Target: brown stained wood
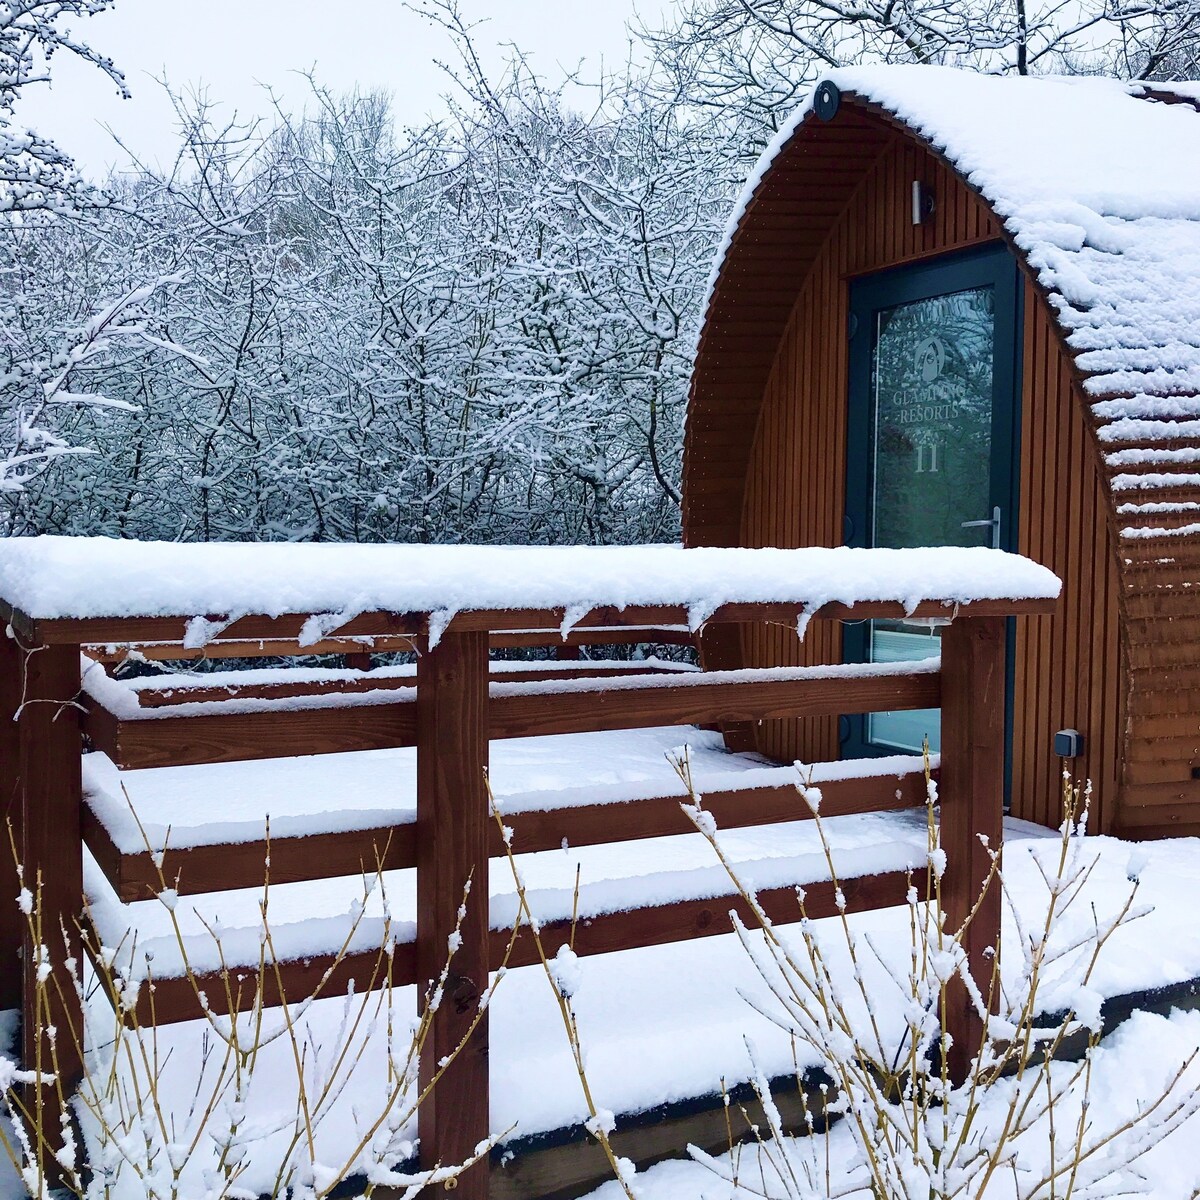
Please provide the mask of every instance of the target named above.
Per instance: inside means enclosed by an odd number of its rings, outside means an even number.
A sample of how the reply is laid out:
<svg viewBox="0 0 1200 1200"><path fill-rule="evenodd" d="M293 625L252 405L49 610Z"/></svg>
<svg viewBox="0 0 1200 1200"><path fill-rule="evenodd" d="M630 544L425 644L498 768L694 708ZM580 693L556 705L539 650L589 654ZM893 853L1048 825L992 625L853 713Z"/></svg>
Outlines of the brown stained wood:
<svg viewBox="0 0 1200 1200"><path fill-rule="evenodd" d="M1005 625L1000 618L968 618L952 623L943 633L942 764L940 786L940 843L948 862L942 882L942 901L949 930L958 930L970 919L961 944L968 957L970 971L981 996L995 1008L1000 998L993 988L993 970L1000 945L1001 890L994 882L984 890L992 864L991 854L1000 852L1003 837L1004 761ZM944 1022L952 1040L948 1053L951 1077L960 1084L967 1076L970 1062L982 1047L983 1021L957 977L946 988Z"/></svg>
<svg viewBox="0 0 1200 1200"><path fill-rule="evenodd" d="M84 718L84 729L95 748L104 750L120 768L130 769L240 761L415 745L416 705L412 700L389 704L188 716L130 720L115 719L92 701Z"/></svg>
<svg viewBox="0 0 1200 1200"><path fill-rule="evenodd" d="M592 917L577 923L574 947L579 955L609 953L732 932L731 910L752 928L756 918L744 900L732 890L725 896L678 902ZM381 970L379 953L368 952L346 955L335 965L331 955L288 961L268 970L261 984L267 1006L278 1005L285 995L291 1004L310 995L336 996L344 993L352 981L358 993L389 981L397 988L424 978L418 965L419 951L413 942L396 945L388 972ZM141 989L135 1011L139 1022L162 1025L199 1018L203 1011L196 995L197 986L205 992L212 1013L225 1014L235 1007L244 1012L252 1007L259 981L256 968L232 968L227 979L216 973L197 976L196 985L184 977L159 978ZM926 872L897 872L840 881L847 913L905 904L910 881L921 901L927 897ZM758 899L770 921L782 925L800 920L801 913L794 886L759 891ZM833 885L827 881L805 883L805 907L812 920L835 915L838 911ZM542 925L543 944L551 956L571 937L571 920L563 920ZM519 935L508 966L533 965L539 961L535 945L526 930ZM487 936L487 953L491 971L501 966L511 932L493 929ZM473 1107L478 1107L478 1096L471 1096Z"/></svg>
<svg viewBox="0 0 1200 1200"><path fill-rule="evenodd" d="M644 686L602 690L498 695L491 700L492 732L497 739L669 725L756 721L774 717L822 715L832 712L860 712L920 709L937 705L940 692L936 673L908 674L900 671L871 677L818 677L804 680L700 683L683 686Z"/></svg>
<svg viewBox="0 0 1200 1200"><path fill-rule="evenodd" d="M271 839L269 850L265 841L170 849L163 855L163 877L180 894L197 894L262 886L269 851L271 883L285 883L416 867L416 830L411 824L386 828ZM505 822L515 830L514 847L519 854L558 849L565 840L571 847L694 833L695 827L679 806L687 793L648 797L617 804L599 804L544 811L506 812ZM811 812L792 783L779 786L703 792L703 803L722 829L744 828L811 818ZM919 774L822 782L822 816L906 810L924 806L924 778ZM160 877L149 851L122 853L86 802L82 814L82 838L122 901L144 900L161 889ZM489 825L488 853L492 859L505 854L497 827Z"/></svg>
<svg viewBox="0 0 1200 1200"><path fill-rule="evenodd" d="M620 687L554 691L537 684L509 683L490 700L492 735L499 739L634 728L666 724L696 724L755 721L783 716L811 716L843 711L888 711L936 706L939 692L936 673L907 674L902 667L886 674L860 677L692 682L698 676L682 672L680 683L633 683ZM376 749L415 744L420 701L405 700L378 705L127 719L117 719L92 702L85 715L84 728L94 748L105 751L122 770Z"/></svg>
<svg viewBox="0 0 1200 1200"><path fill-rule="evenodd" d="M289 960L269 967L260 982L257 967L233 967L227 974L209 973L195 975L194 982L185 976L154 978L140 988L134 1008L127 1014L127 1023L159 1026L201 1018L205 1013L196 991L203 991L210 1012L215 1015L252 1009L260 985L265 1006L278 1007L285 1000L292 1005L312 996L330 997L344 996L352 984L357 995L385 986L400 987L416 982L416 946L412 943L398 943L389 957L374 951L344 955L338 962L331 956L318 956L303 960ZM89 952L95 945L94 933L85 942Z"/></svg>
<svg viewBox="0 0 1200 1200"><path fill-rule="evenodd" d="M19 765L19 736L15 717L21 701L23 665L23 655L16 640L7 636L0 628L0 898L0 1009L18 1009L22 1002L22 982L20 956L24 933L24 918L14 900L20 891L10 830L18 852L22 844L22 808Z"/></svg>
<svg viewBox="0 0 1200 1200"><path fill-rule="evenodd" d="M514 829L513 849L520 854L558 848L564 842L574 847L695 833L695 826L679 806L688 797L683 792L679 796L650 798L616 805L593 805L541 812L515 812L505 815L505 824ZM925 783L923 775L912 774L901 777L885 776L823 782L818 785L822 793L821 817L866 813L900 811L925 807ZM720 829L748 828L778 823L811 819L812 813L794 785L711 792L701 788L704 809L712 814ZM494 857L503 852L497 834L490 847Z"/></svg>
<svg viewBox="0 0 1200 1200"><path fill-rule="evenodd" d="M135 617L60 619L35 621L9 608L13 620L46 644L137 645L146 642L182 643L187 617ZM448 632L520 632L537 629L556 636L564 618L563 608L546 609L470 610L456 614L448 627ZM599 606L582 615L578 622L581 627L644 627L689 625L689 612L683 604L625 607ZM335 631L341 638L394 637L423 637L427 628L427 615L372 612L353 617ZM291 614L278 617L246 616L222 629L220 636L250 645L260 640L284 642L297 638L309 614ZM803 585L798 585L796 602L734 603L719 606L708 619L720 622L784 621L793 624L803 607ZM828 619L893 618L901 616L944 615L949 603L927 601L911 613L895 602L863 602L855 605L825 604L814 615ZM1045 602L1029 601L976 601L969 607L980 614L999 611L1035 612L1048 611ZM305 654L309 649L296 641L292 653ZM217 622L224 618L209 614L208 619Z"/></svg>
<svg viewBox="0 0 1200 1200"><path fill-rule="evenodd" d="M729 933L735 928L729 914L733 912L751 929L758 925L755 915L743 897L731 889L730 893L707 899L688 900L580 919L575 926L573 948L578 955L603 954ZM910 883L921 899L926 895L925 871L913 875L900 871L839 881L847 913L860 912L905 904ZM782 925L802 919L795 886L759 890L756 897L770 922ZM806 912L813 920L837 915L839 911L834 883L824 880L815 882L797 881L804 884ZM568 919L541 924L542 947L551 958L563 944L571 943L572 921ZM516 940L509 966L531 965L540 961L534 940L524 929ZM508 931L492 931L491 948L493 966L499 962L509 937Z"/></svg>
<svg viewBox="0 0 1200 1200"><path fill-rule="evenodd" d="M168 886L180 894L192 895L262 886L268 877L266 863L269 854L269 880L272 885L411 868L416 865L415 826L408 824L387 828L275 838L241 843L227 843L166 850L162 857L162 874ZM150 852L121 852L114 844L104 826L85 803L82 824L82 838L123 903L147 899L161 890L160 875Z"/></svg>
<svg viewBox="0 0 1200 1200"><path fill-rule="evenodd" d="M845 97L836 121L804 123L759 186L765 213L792 206L797 227L825 234L806 272L791 267L791 288L761 269L761 248L779 233L775 218L757 226L752 204L730 251L703 329L689 406L684 475L684 541L690 545L837 545L843 537L848 280L1005 237L1001 224L980 196L916 135L854 97ZM1127 674L1154 655L1143 644L1165 640L1154 619L1163 611L1195 620L1200 641L1200 585L1200 560L1154 550L1167 538L1124 556L1114 531L1139 519L1118 514L1090 421L1090 410L1044 294L1025 273L1017 547L1064 578L1063 608L1055 617L1017 619L1012 802L1014 815L1051 825L1059 819L1059 762L1052 753L1053 732L1068 725L1084 731L1089 750L1078 766L1095 784L1094 829L1107 830L1118 818L1121 770L1129 737L1153 704L1156 685L1182 692L1200 682L1200 674ZM811 627L802 648L764 627L744 628L741 655L723 666L809 665L841 657L837 626ZM839 755L836 721L825 718L764 722L750 744L777 761L830 759ZM808 154L854 113L840 136L860 139L874 159L830 192ZM765 371L752 359L739 369L732 348L739 337L775 338L777 357ZM909 214L911 179L931 183L937 200L936 219L914 229ZM1124 491L1117 501L1198 500L1200 489ZM1122 566L1121 557L1188 559L1180 569L1158 561ZM1122 630L1120 606L1143 617L1142 630ZM740 261L740 238L755 238L760 259ZM740 426L756 432L750 446L726 433ZM711 372L710 345L722 347L720 372ZM1200 714L1199 685L1186 703ZM1189 641L1186 630L1174 630L1167 640ZM1153 721L1141 736L1158 733Z"/></svg>
<svg viewBox="0 0 1200 1200"><path fill-rule="evenodd" d="M25 653L22 705L18 722L19 768L22 797L22 859L27 887L40 899L41 943L47 947L53 969L46 993L46 1008L39 1008L35 983L37 953L28 928L23 933L22 1055L26 1068L59 1074L69 1092L82 1076L82 1016L73 979L63 963L68 956L78 963L81 951L79 928L83 905L81 818L82 800L80 723L76 701L80 686L79 646L58 646L34 646ZM36 1128L58 1128L49 1118L55 1104L48 1089L33 1089L32 1101L51 1123ZM52 1024L58 1030L53 1055L43 1030Z"/></svg>
<svg viewBox="0 0 1200 1200"><path fill-rule="evenodd" d="M450 959L440 1007L436 1011L420 1057L420 1085L425 1090L441 1074L418 1114L422 1166L465 1161L489 1132L488 1016L478 1006L488 987L488 849L490 817L486 781L489 757L488 641L485 631L446 635L418 660L417 745L417 972L421 991L435 984L447 962L447 948L458 925L459 945ZM486 1159L458 1178L464 1200L487 1200L488 1168ZM467 885L472 887L461 921L458 915Z"/></svg>

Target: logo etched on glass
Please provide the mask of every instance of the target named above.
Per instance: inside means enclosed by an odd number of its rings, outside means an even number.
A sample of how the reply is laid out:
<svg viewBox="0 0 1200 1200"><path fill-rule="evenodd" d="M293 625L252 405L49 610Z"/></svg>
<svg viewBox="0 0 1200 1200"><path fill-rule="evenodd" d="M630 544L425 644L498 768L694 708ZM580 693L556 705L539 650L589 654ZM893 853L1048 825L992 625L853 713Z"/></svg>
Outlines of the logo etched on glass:
<svg viewBox="0 0 1200 1200"><path fill-rule="evenodd" d="M929 336L918 342L914 351L914 366L922 381L930 384L939 377L944 369L947 357L945 344L937 336Z"/></svg>

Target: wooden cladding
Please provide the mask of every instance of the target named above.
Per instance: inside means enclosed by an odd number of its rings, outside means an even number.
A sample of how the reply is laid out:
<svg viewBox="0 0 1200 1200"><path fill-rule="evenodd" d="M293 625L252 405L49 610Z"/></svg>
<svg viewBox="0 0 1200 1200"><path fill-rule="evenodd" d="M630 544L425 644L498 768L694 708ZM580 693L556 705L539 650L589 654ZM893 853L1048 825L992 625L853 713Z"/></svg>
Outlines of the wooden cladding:
<svg viewBox="0 0 1200 1200"><path fill-rule="evenodd" d="M940 156L895 121L846 95L833 123L805 122L767 173L733 240L707 315L690 402L684 480L684 539L688 545L832 546L844 543L849 283L857 277L1004 238L1004 230L987 204ZM1191 766L1200 764L1200 632L1200 555L1175 539L1143 539L1118 546L1115 530L1133 519L1117 516L1087 401L1045 297L1026 271L1023 288L1017 550L1054 570L1064 582L1063 606L1055 617L1016 619L1011 794L1014 814L1050 826L1060 819L1062 762L1052 751L1055 730L1076 727L1086 737L1086 755L1069 764L1077 778L1093 782L1092 829L1133 833L1200 832L1200 781L1191 780ZM724 668L811 665L841 661L840 629L832 623L812 627L802 647L788 632L765 624L705 639L704 662ZM779 720L727 732L738 749L755 748L780 761L823 761L840 756L837 718ZM937 201L932 219L912 225L911 181L922 181ZM768 248L786 232L809 256L773 265ZM1196 500L1196 496L1129 490L1116 500ZM827 178L827 167L853 145L852 171Z"/></svg>

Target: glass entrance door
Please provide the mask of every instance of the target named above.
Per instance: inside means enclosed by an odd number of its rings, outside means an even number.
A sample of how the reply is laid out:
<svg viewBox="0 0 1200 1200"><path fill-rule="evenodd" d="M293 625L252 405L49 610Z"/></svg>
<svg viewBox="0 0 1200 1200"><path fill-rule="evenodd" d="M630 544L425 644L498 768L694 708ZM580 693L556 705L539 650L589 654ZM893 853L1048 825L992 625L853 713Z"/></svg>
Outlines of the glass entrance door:
<svg viewBox="0 0 1200 1200"><path fill-rule="evenodd" d="M1015 341L1018 295L1015 264L1005 247L998 246L856 281L851 293L850 398L847 476L847 541L853 545L888 547L1010 545L1014 514L1017 393ZM843 725L848 755L919 752L926 736L933 751L939 748L939 713L935 710L850 716ZM846 661L898 662L937 656L940 651L940 630L936 625L875 621L846 627Z"/></svg>

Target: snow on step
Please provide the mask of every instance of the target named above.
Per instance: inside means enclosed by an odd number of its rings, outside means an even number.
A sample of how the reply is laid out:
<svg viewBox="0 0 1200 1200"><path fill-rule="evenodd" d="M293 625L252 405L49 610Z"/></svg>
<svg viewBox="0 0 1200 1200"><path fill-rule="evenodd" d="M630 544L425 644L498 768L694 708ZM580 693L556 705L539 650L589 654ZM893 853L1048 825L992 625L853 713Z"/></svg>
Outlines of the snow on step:
<svg viewBox="0 0 1200 1200"><path fill-rule="evenodd" d="M410 823L415 817L415 750L408 748L342 755L119 772L103 754L84 756L86 798L122 851L146 849L131 804L154 851L166 842L175 847L261 839L268 812L273 838ZM598 803L618 804L644 796L682 797L683 790L666 756L687 744L695 781L701 791L795 783L795 768L763 767L754 757L725 753L718 734L685 727L496 742L492 747L494 787L507 823L520 829L520 813ZM652 904L725 895L731 887L704 840L694 835L522 856L536 911L542 920L564 919L572 913L576 861L583 864L581 914L599 915ZM280 957L304 957L332 951L341 943L363 891L362 879L352 877L276 886L271 890L271 923ZM810 821L725 834L752 887L774 887L826 878L827 870ZM197 970L216 968L215 950L202 922L217 920L226 931L225 960L248 966L258 962L259 889L178 899L173 911L187 932L189 956ZM156 976L177 974L181 965L167 909L155 900L122 906L95 864L89 862L86 881L95 919L108 944L129 943L128 930L136 930L139 955L150 949ZM925 839L923 818L910 827L870 814L838 821L839 869L847 878L921 865ZM903 756L813 767L813 781L908 773L920 768L919 759ZM389 934L401 942L414 937L413 872L388 873L386 899L395 920ZM516 911L506 862L492 864L492 921L497 928L510 926ZM354 944L363 950L378 945L384 930L384 897L375 893ZM620 835L620 808L614 809L614 838Z"/></svg>
<svg viewBox="0 0 1200 1200"><path fill-rule="evenodd" d="M573 1003L586 1049L589 1077L597 1103L617 1113L636 1113L662 1103L715 1093L723 1079L731 1087L750 1077L745 1038L751 1039L768 1075L792 1072L794 1047L786 1034L753 1009L747 999L770 1006L765 988L733 936L720 936L581 959ZM1184 839L1135 846L1112 838L1088 838L1080 846L1087 859L1098 859L1069 923L1059 932L1066 945L1078 923L1108 918L1120 910L1135 872L1142 879L1138 900L1154 910L1114 936L1091 981L1100 996L1114 996L1200 977L1200 925L1194 919L1193 898L1200 886L1200 839ZM516 1125L513 1136L530 1135L579 1122L587 1116L553 997L539 967L509 971L491 1006L491 1124L498 1131ZM1026 926L1037 923L1044 895L1033 855L1056 862L1059 844L1055 833L1010 820L1004 833L1010 896L1022 905ZM200 1067L201 1025L192 1021L158 1031L158 1045L168 1073L163 1092L186 1106ZM893 908L851 916L852 928L869 934L887 961L902 971L909 944L907 911ZM289 1048L282 1041L263 1053L263 1080L277 1080L258 1097L262 1122L292 1117ZM886 1038L897 1034L903 1013L902 998L887 986L871 954L861 956L876 1016ZM335 1045L344 1001L333 997L314 1004L302 1017L302 1035L323 1046ZM333 1110L323 1126L333 1145L354 1130L352 1107L370 1104L374 1079L369 1073ZM833 970L848 971L835 922L816 923ZM245 1186L269 1191L265 1161L249 1164ZM403 988L395 996L401 1020L416 1012L415 988ZM1070 1001L1050 978L1046 1006ZM565 855L561 857L560 879L575 870ZM1004 936L1017 945L1017 929L1008 921ZM1006 971L1019 969L1018 955L1005 958Z"/></svg>
<svg viewBox="0 0 1200 1200"><path fill-rule="evenodd" d="M696 834L520 856L530 907L540 922L569 920L573 913L577 862L581 868L578 915L583 920L642 907L727 896L733 890L728 874L714 859L710 845ZM219 970L222 960L228 967L256 967L261 957L260 888L199 896L121 904L94 862L85 863L85 884L93 919L106 945L123 947L117 961L132 978L146 978L148 963L157 979L182 976L184 969L171 914L178 920L191 969L199 973ZM270 889L269 911L273 945L280 960L311 958L334 952L345 941L361 904L365 913L350 943L351 952L375 951L387 937L399 944L416 940L415 872L386 872L381 882L354 877L282 885ZM829 879L828 866L813 821L800 821L722 834L722 845L747 887L766 889ZM925 866L927 833L924 813L872 814L831 818L835 870L844 879ZM519 911L507 860L491 861L491 928L510 929ZM220 951L207 928L220 929ZM519 828L519 814L510 821Z"/></svg>
<svg viewBox="0 0 1200 1200"><path fill-rule="evenodd" d="M268 816L273 837L295 837L413 823L416 810L416 750L412 746L359 752L148 769L119 772L105 754L84 755L84 781L88 802L120 850L134 854L146 848L129 806L135 810L153 850L162 849L170 829L169 845L176 848L260 840ZM684 726L495 741L491 743L491 780L505 813L602 803L620 803L642 794L675 795L681 786L666 754L687 743L696 776L712 789L764 785L796 778L791 768L766 768L754 757L726 753L720 734ZM886 763L880 770L901 769Z"/></svg>

